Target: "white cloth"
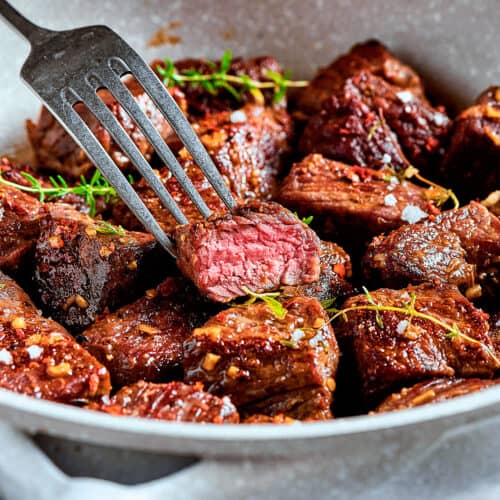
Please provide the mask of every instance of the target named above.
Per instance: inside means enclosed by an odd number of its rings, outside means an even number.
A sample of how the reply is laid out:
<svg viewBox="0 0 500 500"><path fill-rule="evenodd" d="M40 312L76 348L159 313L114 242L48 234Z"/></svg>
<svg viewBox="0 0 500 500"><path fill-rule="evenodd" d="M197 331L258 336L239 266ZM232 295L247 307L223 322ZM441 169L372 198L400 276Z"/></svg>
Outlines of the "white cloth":
<svg viewBox="0 0 500 500"><path fill-rule="evenodd" d="M206 460L159 480L134 486L125 486L102 480L82 478L70 478L60 471L33 443L30 438L4 424L0 424L0 441L2 445L0 456L0 493L4 500L84 500L95 499L116 500L156 500L172 498L178 500L211 499L246 500L261 499L292 500L315 499L350 499L382 500L421 499L458 500L467 499L496 500L500 498L500 416L446 431L439 439L421 443L403 457L399 448L389 446L376 456L356 453L347 458L334 453L329 456L313 456L299 460L219 461Z"/></svg>

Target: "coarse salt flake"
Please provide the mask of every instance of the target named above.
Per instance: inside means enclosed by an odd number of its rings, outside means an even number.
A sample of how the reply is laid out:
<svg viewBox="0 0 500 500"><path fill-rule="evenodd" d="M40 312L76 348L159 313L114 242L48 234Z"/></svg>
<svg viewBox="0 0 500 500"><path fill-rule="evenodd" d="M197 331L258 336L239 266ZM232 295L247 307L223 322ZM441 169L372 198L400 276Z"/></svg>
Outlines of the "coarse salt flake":
<svg viewBox="0 0 500 500"><path fill-rule="evenodd" d="M395 196L393 194L389 194L384 197L384 204L387 206L391 207L396 205L397 204L397 200Z"/></svg>
<svg viewBox="0 0 500 500"><path fill-rule="evenodd" d="M305 335L305 334L302 330L298 329L294 331L291 337L291 339L295 342L297 342L301 340Z"/></svg>
<svg viewBox="0 0 500 500"><path fill-rule="evenodd" d="M412 101L413 99L413 94L409 91L401 91L397 93L397 97L404 103L407 103Z"/></svg>
<svg viewBox="0 0 500 500"><path fill-rule="evenodd" d="M427 213L426 213L417 206L413 205L407 205L403 210L401 215L401 219L406 222L410 223L410 224L418 222L423 219L427 217Z"/></svg>
<svg viewBox="0 0 500 500"><path fill-rule="evenodd" d="M37 345L30 345L26 350L28 353L31 360L39 358L43 351L43 348Z"/></svg>
<svg viewBox="0 0 500 500"><path fill-rule="evenodd" d="M13 359L11 353L6 349L4 348L0 350L0 362L5 364L8 365L12 364L13 363Z"/></svg>
<svg viewBox="0 0 500 500"><path fill-rule="evenodd" d="M248 121L245 112L239 110L236 111L232 112L230 116L230 121L233 123L240 123Z"/></svg>
<svg viewBox="0 0 500 500"><path fill-rule="evenodd" d="M391 161L391 156L387 153L385 153L382 158L382 162L385 164L389 164Z"/></svg>
<svg viewBox="0 0 500 500"><path fill-rule="evenodd" d="M401 320L398 324L396 328L397 333L399 334L403 334L406 330L408 325L408 321L406 320Z"/></svg>

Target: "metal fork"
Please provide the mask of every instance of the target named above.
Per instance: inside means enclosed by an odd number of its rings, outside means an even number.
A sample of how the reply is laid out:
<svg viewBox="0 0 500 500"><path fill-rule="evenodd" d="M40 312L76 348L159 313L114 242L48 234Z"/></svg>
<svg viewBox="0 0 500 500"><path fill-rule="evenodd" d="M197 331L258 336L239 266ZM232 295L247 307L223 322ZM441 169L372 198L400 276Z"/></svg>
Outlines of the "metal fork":
<svg viewBox="0 0 500 500"><path fill-rule="evenodd" d="M187 224L188 220L134 143L96 92L101 89L107 89L137 125L203 216L208 218L210 210L175 157L150 120L141 110L121 78L126 75L132 74L164 116L224 203L230 210L236 204L222 177L199 139L175 101L155 74L139 55L118 35L107 26L94 26L65 31L53 31L42 28L30 22L4 0L0 0L0 15L31 43L31 51L21 70L21 77L38 96L66 130L85 152L138 219L169 253L175 257L175 247L123 174L73 107L82 102L97 118L147 182L179 224Z"/></svg>

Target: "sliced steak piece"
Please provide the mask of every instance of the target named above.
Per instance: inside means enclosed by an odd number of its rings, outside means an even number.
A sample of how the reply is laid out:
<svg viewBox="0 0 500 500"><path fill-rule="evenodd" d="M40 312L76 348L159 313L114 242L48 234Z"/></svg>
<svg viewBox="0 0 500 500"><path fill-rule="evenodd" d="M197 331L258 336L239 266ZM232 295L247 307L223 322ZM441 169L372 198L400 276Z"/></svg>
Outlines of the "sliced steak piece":
<svg viewBox="0 0 500 500"><path fill-rule="evenodd" d="M183 278L168 278L155 289L148 290L144 296L131 304L118 309L115 313L106 315L77 337L81 344L107 367L111 375L114 387L132 384L140 380L152 382L165 382L175 376L182 378L182 348L183 342L195 327L201 326L209 317L209 306L198 294L195 288Z"/></svg>
<svg viewBox="0 0 500 500"><path fill-rule="evenodd" d="M216 93L210 92L199 85L187 85L182 87L182 91L185 95L188 115L193 122L210 114L237 109L241 106L241 101L236 99L231 93L220 87L218 88ZM262 56L248 59L233 58L228 69L228 74L235 75L246 75L253 80L260 81L270 81L266 71L282 74L282 69L278 61L273 56ZM211 74L221 69L221 61L211 61L204 59L184 59L175 62L175 67L178 72L193 70L203 74ZM244 92L243 97L243 103L256 103L255 97L249 92ZM263 91L266 105L272 104L273 91ZM158 73L158 67L165 68L165 61L154 61L151 65ZM282 105L286 105L286 99L282 99Z"/></svg>
<svg viewBox="0 0 500 500"><path fill-rule="evenodd" d="M482 295L493 296L500 287L500 220L483 206L475 202L460 208L446 211L421 223L402 227L385 236L376 237L369 246L363 260L364 275L373 282L383 283L385 286L398 287L411 283L415 284L428 281L440 281L459 286L471 298L477 298Z"/></svg>
<svg viewBox="0 0 500 500"><path fill-rule="evenodd" d="M247 199L268 200L277 190L277 178L282 168L283 162L289 152L289 143L292 132L291 121L287 111L248 105L238 110L219 113L199 122L195 128L234 197L242 200ZM199 169L186 149L181 149L178 154L179 161L197 189L212 210L218 212L226 210L225 206ZM190 221L202 220L202 217L185 192L171 174L167 167L159 171L160 178ZM166 231L171 231L178 225L169 211L165 209L151 189L143 180L136 185L136 190ZM135 229L140 227L139 223L122 202L118 203L113 213L114 219L125 227Z"/></svg>
<svg viewBox="0 0 500 500"><path fill-rule="evenodd" d="M6 389L39 398L66 403L77 403L83 400L92 400L109 394L111 388L109 375L105 367L79 345L66 330L54 321L42 317L26 293L11 279L0 272L0 387Z"/></svg>
<svg viewBox="0 0 500 500"><path fill-rule="evenodd" d="M30 141L35 153L39 167L45 169L60 173L69 178L79 179L81 175L89 177L95 168L89 159L46 108L43 106L37 123L27 121L27 130ZM121 169L130 170L131 166L129 159L114 142L110 135L90 111L83 104L77 104L75 108L104 148ZM108 91L99 91L100 96L145 157L149 159L153 152L153 148L142 134L135 123L117 102ZM168 139L172 134L172 130L163 116L139 84L132 80L126 83L141 109L148 117L164 139ZM177 88L169 90L180 106L185 108L182 92Z"/></svg>
<svg viewBox="0 0 500 500"><path fill-rule="evenodd" d="M413 300L416 311L422 312L451 327L455 324L462 335L451 337L448 330L431 320L394 311L380 311L378 316L374 310L354 309L346 313L346 321L339 318L336 330L344 352L351 352L362 383L362 393L369 402L398 390L403 386L434 377L491 377L500 366L488 333L488 315L472 305L454 286L444 285L423 284L415 287L411 286L401 290L381 289L371 292L372 301L379 305L403 308ZM366 294L348 298L343 308L367 307L371 303Z"/></svg>
<svg viewBox="0 0 500 500"><path fill-rule="evenodd" d="M237 407L252 405L271 397L285 398L281 405L276 400L255 412L267 414L266 406L273 415L273 406L292 411L295 404L293 400L301 397L294 391L326 388L330 395L328 405L331 401L331 394L335 387L335 377L339 354L337 343L326 313L316 299L297 297L282 302L287 314L281 320L265 302L234 307L219 313L201 327L194 330L184 344L185 382L201 381L209 392L219 395L228 395ZM287 400L286 393L290 393L292 399Z"/></svg>
<svg viewBox="0 0 500 500"><path fill-rule="evenodd" d="M382 79L366 72L362 72L347 80L339 93L325 102L323 111L311 119L305 130L301 140L301 150L306 153L322 153L334 159L370 167L379 167L384 164L389 164L394 170L404 170L405 164L396 146L390 147L392 137L389 131L393 132L406 157L415 166L435 171L443 155L452 124L442 108L434 108L408 91L399 91ZM389 155L384 163L383 154ZM350 111L354 116L345 115Z"/></svg>
<svg viewBox="0 0 500 500"><path fill-rule="evenodd" d="M440 212L428 197L426 189L407 181L400 181L395 177L381 171L349 165L324 158L322 155L313 154L294 164L289 174L283 182L278 199L286 206L303 214L314 215L314 226L323 237L335 239L350 249L363 247L373 236L425 218L430 215Z"/></svg>
<svg viewBox="0 0 500 500"><path fill-rule="evenodd" d="M246 415L256 415L261 416L266 415L273 418L283 416L290 419L301 421L310 421L327 420L333 418L331 410L332 398L332 391L324 387L313 387L311 388L305 388L278 394L251 404L240 409L243 417Z"/></svg>
<svg viewBox="0 0 500 500"><path fill-rule="evenodd" d="M408 388L404 388L399 392L393 394L387 398L376 408L375 413L381 413L391 411L408 409L428 404L436 403L480 391L493 386L497 385L500 381L474 378L468 379L458 378L440 378L418 383Z"/></svg>
<svg viewBox="0 0 500 500"><path fill-rule="evenodd" d="M108 309L112 310L136 298L147 287L157 283L169 261L167 256L152 236L146 233L128 232L100 222L78 212L70 206L61 204L48 205L50 216L44 223L36 248L35 258L36 262L35 280L40 298L45 310L54 318L73 332L81 331L95 321L96 317Z"/></svg>
<svg viewBox="0 0 500 500"><path fill-rule="evenodd" d="M447 154L441 167L441 172L446 181L457 193L461 199L468 200L486 197L492 191L500 188L500 103L495 105L487 104L476 105L463 111L454 121L454 128Z"/></svg>
<svg viewBox="0 0 500 500"><path fill-rule="evenodd" d="M398 59L382 44L376 40L368 40L368 41L354 45L348 53L342 55L333 61L328 67L320 69L308 86L299 92L294 100L295 107L307 115L312 115L320 111L326 98L339 92L345 80L362 71L368 71L382 78L399 89L409 91L421 99L425 99L423 85L419 76L412 68L404 64Z"/></svg>
<svg viewBox="0 0 500 500"><path fill-rule="evenodd" d="M242 423L245 424L291 424L298 423L298 421L294 419L282 414L278 414L274 416L271 416L259 414L254 414L244 419Z"/></svg>
<svg viewBox="0 0 500 500"><path fill-rule="evenodd" d="M31 263L36 242L41 230L41 224L47 218L47 213L43 204L31 196L17 189L4 185L0 185L0 269L7 272L17 274L26 266L32 268Z"/></svg>
<svg viewBox="0 0 500 500"><path fill-rule="evenodd" d="M247 295L248 291L260 292L274 290L283 285L296 285L309 284L318 280L320 276L320 241L316 234L293 214L276 203L251 202L237 207L232 214L213 216L205 221L178 227L174 233L178 253L177 264L184 275L192 280L203 295L220 302L228 302L237 297Z"/></svg>
<svg viewBox="0 0 500 500"><path fill-rule="evenodd" d="M203 384L187 385L181 382L172 382L165 384L157 384L140 381L133 385L122 388L114 396L100 404L91 405L89 408L114 415L129 416L181 422L212 423L216 424L229 423L239 424L239 414L229 398L225 397L220 398L203 391Z"/></svg>
<svg viewBox="0 0 500 500"><path fill-rule="evenodd" d="M320 255L320 275L319 280L308 285L288 286L283 287L281 291L284 297L302 296L313 297L321 301L336 298L345 298L353 293L353 286L347 281L352 275L352 271L351 260L348 254L338 245L332 242L322 241Z"/></svg>

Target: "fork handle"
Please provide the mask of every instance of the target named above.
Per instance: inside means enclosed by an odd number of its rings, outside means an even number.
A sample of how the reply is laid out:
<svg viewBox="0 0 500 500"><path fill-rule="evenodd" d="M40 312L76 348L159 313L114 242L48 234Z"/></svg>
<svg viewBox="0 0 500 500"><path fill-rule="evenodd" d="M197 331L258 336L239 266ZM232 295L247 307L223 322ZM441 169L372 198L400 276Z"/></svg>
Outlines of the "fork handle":
<svg viewBox="0 0 500 500"><path fill-rule="evenodd" d="M21 14L5 0L0 0L0 16L2 17L32 44L36 43L43 35L49 33L49 31L31 22Z"/></svg>

